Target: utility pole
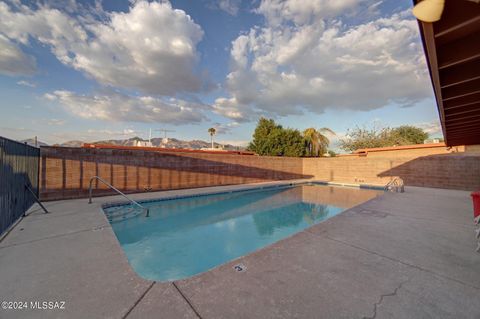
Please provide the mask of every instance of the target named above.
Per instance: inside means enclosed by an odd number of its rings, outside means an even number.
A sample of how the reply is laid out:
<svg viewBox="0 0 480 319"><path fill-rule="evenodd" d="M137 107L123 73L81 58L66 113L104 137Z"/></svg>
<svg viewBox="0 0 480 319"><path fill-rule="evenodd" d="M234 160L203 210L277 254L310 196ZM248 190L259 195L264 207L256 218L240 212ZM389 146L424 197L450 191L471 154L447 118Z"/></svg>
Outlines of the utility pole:
<svg viewBox="0 0 480 319"><path fill-rule="evenodd" d="M165 132L164 133L164 138L167 138L167 132L175 132L175 130L161 129L156 129L155 131Z"/></svg>
<svg viewBox="0 0 480 319"><path fill-rule="evenodd" d="M175 132L175 130L163 129L157 129L154 131L159 131L164 133L164 137L162 141L164 144L168 143L167 134L167 132Z"/></svg>

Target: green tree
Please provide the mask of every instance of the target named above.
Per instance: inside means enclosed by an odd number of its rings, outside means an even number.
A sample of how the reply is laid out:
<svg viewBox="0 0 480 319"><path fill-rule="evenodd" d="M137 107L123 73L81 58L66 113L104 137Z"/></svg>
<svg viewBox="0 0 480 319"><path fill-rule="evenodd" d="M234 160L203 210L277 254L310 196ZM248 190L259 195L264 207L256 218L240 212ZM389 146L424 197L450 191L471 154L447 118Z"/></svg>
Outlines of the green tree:
<svg viewBox="0 0 480 319"><path fill-rule="evenodd" d="M425 132L421 129L416 127L407 125L405 125L392 129L390 133L391 143L395 145L403 145L418 144L422 144L429 136L429 134Z"/></svg>
<svg viewBox="0 0 480 319"><path fill-rule="evenodd" d="M336 157L337 155L337 153L335 151L331 150L329 150L328 153L330 157Z"/></svg>
<svg viewBox="0 0 480 319"><path fill-rule="evenodd" d="M262 117L259 120L253 135L253 139L250 143L248 147L249 150L255 152L260 155L268 155L273 152L271 143L271 139L268 137L275 131L282 128L278 125L271 119L267 119Z"/></svg>
<svg viewBox="0 0 480 319"><path fill-rule="evenodd" d="M370 129L362 128L358 126L352 130L348 130L345 138L340 140L340 148L346 151L355 151L359 149L368 148L385 147L402 145L421 144L424 140L428 138L428 134L419 128L411 126L401 126L393 129L388 127L379 129L374 127Z"/></svg>
<svg viewBox="0 0 480 319"><path fill-rule="evenodd" d="M300 131L293 129L283 129L280 135L281 155L290 157L300 157L305 155L305 141Z"/></svg>
<svg viewBox="0 0 480 319"><path fill-rule="evenodd" d="M336 134L330 129L325 127L318 130L314 128L308 128L303 132L303 136L305 140L306 144L306 156L322 156L327 153L330 142L325 133Z"/></svg>
<svg viewBox="0 0 480 319"><path fill-rule="evenodd" d="M276 124L273 119L268 119L261 117L253 134L253 139L247 148L251 151L255 152L260 155L277 156L304 156L305 142L301 134L298 130L290 129L285 129L280 125Z"/></svg>

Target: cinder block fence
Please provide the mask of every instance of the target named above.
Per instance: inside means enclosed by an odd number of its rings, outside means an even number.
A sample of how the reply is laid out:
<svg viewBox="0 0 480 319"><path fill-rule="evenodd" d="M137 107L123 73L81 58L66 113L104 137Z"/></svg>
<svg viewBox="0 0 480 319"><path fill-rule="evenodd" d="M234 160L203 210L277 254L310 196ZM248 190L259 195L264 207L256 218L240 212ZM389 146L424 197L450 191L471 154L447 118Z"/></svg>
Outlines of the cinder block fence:
<svg viewBox="0 0 480 319"><path fill-rule="evenodd" d="M303 174L302 158L264 157L245 155L215 154L184 152L155 152L138 150L74 148L54 147L41 147L40 174L41 196L42 200L50 200L85 197L88 195L89 182L92 176L98 176L106 180L117 188L127 193L201 187L220 185L227 185L290 179L312 178ZM94 195L109 195L113 192L102 184L95 181Z"/></svg>
<svg viewBox="0 0 480 319"><path fill-rule="evenodd" d="M394 177L401 177L407 185L466 190L480 189L480 156L458 153L420 156L414 153L410 156L390 155L371 157L299 158L275 157L265 157L246 155L216 154L184 152L169 153L161 151L75 148L53 147L42 147L40 165L40 195L42 200L51 200L86 197L88 193L89 181L92 176L99 176L126 193L131 193L175 189L238 184L268 181L296 179L312 179L328 181L384 185ZM95 181L94 186L94 195L99 196L112 194L111 190Z"/></svg>

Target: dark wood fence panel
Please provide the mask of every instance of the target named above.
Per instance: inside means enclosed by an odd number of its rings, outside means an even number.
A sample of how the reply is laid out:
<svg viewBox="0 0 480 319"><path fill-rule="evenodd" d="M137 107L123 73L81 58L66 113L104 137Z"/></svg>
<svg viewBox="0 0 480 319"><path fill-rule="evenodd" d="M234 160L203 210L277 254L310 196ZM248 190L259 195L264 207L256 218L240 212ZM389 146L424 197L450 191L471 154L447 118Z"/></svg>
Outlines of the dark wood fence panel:
<svg viewBox="0 0 480 319"><path fill-rule="evenodd" d="M35 201L32 195L26 190L25 185L30 185L31 189L39 196L39 184L38 182L40 149L21 143L0 137L0 231L1 234L30 208Z"/></svg>

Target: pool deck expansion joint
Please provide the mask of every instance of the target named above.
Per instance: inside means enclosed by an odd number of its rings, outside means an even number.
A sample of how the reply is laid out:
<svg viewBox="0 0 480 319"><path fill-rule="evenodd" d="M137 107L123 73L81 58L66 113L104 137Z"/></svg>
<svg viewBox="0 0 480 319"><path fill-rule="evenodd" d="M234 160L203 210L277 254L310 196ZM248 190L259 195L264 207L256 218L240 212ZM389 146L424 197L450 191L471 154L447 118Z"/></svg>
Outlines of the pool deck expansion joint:
<svg viewBox="0 0 480 319"><path fill-rule="evenodd" d="M202 319L201 315L199 313L195 307L193 306L192 302L188 299L177 285L175 282L172 282L173 285L180 294L190 307L194 313L195 313L198 318Z"/></svg>
<svg viewBox="0 0 480 319"><path fill-rule="evenodd" d="M152 289L156 282L154 280L143 293L130 308L125 314L122 318L123 319L127 318L128 316L135 308L141 301L151 289Z"/></svg>

